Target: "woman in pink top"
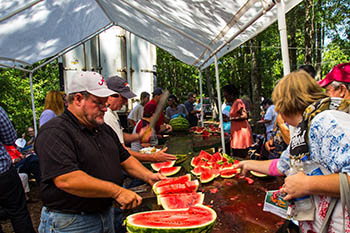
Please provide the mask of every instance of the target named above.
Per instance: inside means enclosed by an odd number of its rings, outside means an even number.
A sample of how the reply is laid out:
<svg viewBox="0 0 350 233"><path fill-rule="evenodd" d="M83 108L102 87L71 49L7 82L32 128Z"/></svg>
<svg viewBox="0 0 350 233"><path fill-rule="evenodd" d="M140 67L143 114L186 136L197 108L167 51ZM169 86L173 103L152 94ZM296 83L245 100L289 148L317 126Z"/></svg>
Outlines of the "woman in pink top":
<svg viewBox="0 0 350 233"><path fill-rule="evenodd" d="M253 141L252 136L252 132L249 124L247 120L248 117L245 105L242 100L238 98L238 90L232 85L227 85L223 87L224 96L227 102L233 102L230 112L231 130L231 139L230 139L232 151L234 156L245 158L248 158L248 149L252 144Z"/></svg>

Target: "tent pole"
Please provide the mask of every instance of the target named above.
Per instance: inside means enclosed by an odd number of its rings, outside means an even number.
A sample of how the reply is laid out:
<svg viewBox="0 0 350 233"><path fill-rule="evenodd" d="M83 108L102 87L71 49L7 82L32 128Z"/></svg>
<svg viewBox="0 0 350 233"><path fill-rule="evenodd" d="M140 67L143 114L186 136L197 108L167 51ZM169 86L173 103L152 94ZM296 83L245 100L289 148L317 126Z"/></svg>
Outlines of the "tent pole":
<svg viewBox="0 0 350 233"><path fill-rule="evenodd" d="M200 94L200 99L201 113L200 115L201 119L201 127L204 127L204 115L203 102L203 98L202 83L202 71L203 70L199 69L199 78Z"/></svg>
<svg viewBox="0 0 350 233"><path fill-rule="evenodd" d="M288 48L287 31L286 23L285 14L285 4L283 0L279 0L278 2L277 0L277 8L278 26L280 34L280 39L282 56L283 66L284 76L290 73L289 50L288 52Z"/></svg>
<svg viewBox="0 0 350 233"><path fill-rule="evenodd" d="M223 153L226 153L225 144L224 133L223 124L222 107L221 94L220 90L219 75L218 64L218 60L217 55L214 56L215 60L215 67L216 81L217 97L218 99L219 115L220 122L221 136L222 149Z"/></svg>
<svg viewBox="0 0 350 233"><path fill-rule="evenodd" d="M35 135L36 137L38 132L37 128L36 119L35 106L34 101L33 86L33 82L32 77L33 73L31 72L29 72L30 87L31 93L32 110L33 116L33 123Z"/></svg>
<svg viewBox="0 0 350 233"><path fill-rule="evenodd" d="M30 4L24 5L25 6L19 8L16 10L5 16L0 18L0 22L4 21L19 13L20 13L35 5L40 2L44 0L37 0L35 1L28 3Z"/></svg>

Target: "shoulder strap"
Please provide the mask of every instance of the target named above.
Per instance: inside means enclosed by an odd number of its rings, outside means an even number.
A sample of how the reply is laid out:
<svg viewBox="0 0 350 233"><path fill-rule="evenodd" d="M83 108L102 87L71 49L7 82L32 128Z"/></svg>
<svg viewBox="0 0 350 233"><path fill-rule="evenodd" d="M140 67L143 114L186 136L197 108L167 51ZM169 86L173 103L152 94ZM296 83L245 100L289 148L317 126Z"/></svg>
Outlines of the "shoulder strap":
<svg viewBox="0 0 350 233"><path fill-rule="evenodd" d="M349 217L350 215L350 190L349 183L347 177L347 175L343 173L341 173L339 174L340 190L340 194L342 207L343 213L343 230L345 233L345 206L347 207L348 215Z"/></svg>
<svg viewBox="0 0 350 233"><path fill-rule="evenodd" d="M343 213L343 232L345 232L345 220L346 222L345 215L345 206L347 207L348 215L349 217L350 215L350 186L347 177L347 175L343 173L339 173L340 191L340 197L342 205ZM327 233L331 217L335 208L336 204L339 200L336 198L332 198L328 208L327 211L326 215L321 227L320 232L321 233Z"/></svg>

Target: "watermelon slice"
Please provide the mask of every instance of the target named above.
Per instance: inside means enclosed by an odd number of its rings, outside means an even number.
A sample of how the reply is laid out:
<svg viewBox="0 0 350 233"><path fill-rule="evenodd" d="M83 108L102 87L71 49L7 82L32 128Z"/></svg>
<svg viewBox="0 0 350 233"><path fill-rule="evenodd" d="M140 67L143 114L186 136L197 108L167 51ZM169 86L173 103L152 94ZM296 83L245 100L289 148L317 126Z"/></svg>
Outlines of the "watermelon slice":
<svg viewBox="0 0 350 233"><path fill-rule="evenodd" d="M180 193L178 194L171 194L159 195L158 198L163 208L163 209L167 210L174 209L183 209L188 208L192 206L199 205L203 205L204 195L203 193Z"/></svg>
<svg viewBox="0 0 350 233"><path fill-rule="evenodd" d="M195 181L188 181L184 183L171 184L166 186L159 187L154 190L156 194L162 194L181 193L189 193L196 192L196 191L198 188L199 184L198 180L193 180Z"/></svg>
<svg viewBox="0 0 350 233"><path fill-rule="evenodd" d="M255 176L260 178L267 177L267 175L265 174L254 171L250 171L251 174Z"/></svg>
<svg viewBox="0 0 350 233"><path fill-rule="evenodd" d="M175 161L167 161L169 162L156 163L152 163L151 166L154 171L158 171L162 168L173 167L175 163Z"/></svg>
<svg viewBox="0 0 350 233"><path fill-rule="evenodd" d="M191 176L190 174L186 174L186 175L178 177L169 178L158 181L153 185L152 189L155 191L156 188L169 185L172 184L182 183L186 183L187 181L191 181Z"/></svg>
<svg viewBox="0 0 350 233"><path fill-rule="evenodd" d="M137 213L130 215L126 218L126 227L128 232L136 232L134 233L143 232L173 233L194 232L211 232L215 224L215 221L217 216L215 211L208 207L204 206L195 206L188 209L178 210L165 210L149 211Z"/></svg>
<svg viewBox="0 0 350 233"><path fill-rule="evenodd" d="M215 174L214 173L212 170L208 169L208 170L202 172L200 178L201 183L207 183L211 181L216 178L217 175Z"/></svg>
<svg viewBox="0 0 350 233"><path fill-rule="evenodd" d="M181 166L176 166L174 167L166 167L160 168L159 173L160 173L165 176L170 176L174 175L180 171L181 170Z"/></svg>
<svg viewBox="0 0 350 233"><path fill-rule="evenodd" d="M204 169L202 168L204 167L199 166L197 167L196 167L192 170L191 171L192 174L196 176L202 175L201 174Z"/></svg>
<svg viewBox="0 0 350 233"><path fill-rule="evenodd" d="M207 152L203 150L202 149L197 157L199 157L203 159L208 160L211 158L211 154L210 154Z"/></svg>
<svg viewBox="0 0 350 233"><path fill-rule="evenodd" d="M239 171L235 168L227 168L229 169L224 169L220 171L220 176L223 178L231 178L235 176L235 175L239 173Z"/></svg>
<svg viewBox="0 0 350 233"><path fill-rule="evenodd" d="M191 159L191 166L196 167L198 166L202 159L198 156L194 157Z"/></svg>

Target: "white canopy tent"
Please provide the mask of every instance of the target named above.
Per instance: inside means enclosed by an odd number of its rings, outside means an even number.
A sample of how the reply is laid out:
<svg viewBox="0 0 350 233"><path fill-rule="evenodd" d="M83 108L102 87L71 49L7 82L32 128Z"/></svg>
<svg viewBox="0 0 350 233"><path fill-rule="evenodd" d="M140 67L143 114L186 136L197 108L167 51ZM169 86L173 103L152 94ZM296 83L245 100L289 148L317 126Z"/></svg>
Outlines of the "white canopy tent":
<svg viewBox="0 0 350 233"><path fill-rule="evenodd" d="M119 26L167 51L185 63L196 66L201 70L215 61L217 67L217 59L258 34L265 29L279 18L281 35L284 69L285 73L289 72L288 52L284 14L298 4L302 0L236 0L226 1L204 0L99 0L34 0L30 2L26 0L1 0L0 5L0 66L20 69L30 73L30 78L37 69L84 42L113 25ZM46 58L51 58L41 65L31 70L24 68ZM219 106L221 113L221 101L218 68L216 75ZM34 124L36 130L35 108L32 94L32 101ZM220 122L222 126L222 118L220 113Z"/></svg>

